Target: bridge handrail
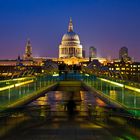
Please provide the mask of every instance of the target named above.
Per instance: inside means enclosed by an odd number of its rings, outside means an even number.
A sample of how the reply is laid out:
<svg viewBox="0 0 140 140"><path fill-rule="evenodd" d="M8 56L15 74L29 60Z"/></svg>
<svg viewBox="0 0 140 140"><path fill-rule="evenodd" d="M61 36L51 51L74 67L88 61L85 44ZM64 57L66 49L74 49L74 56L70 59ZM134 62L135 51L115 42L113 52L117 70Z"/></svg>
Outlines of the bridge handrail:
<svg viewBox="0 0 140 140"><path fill-rule="evenodd" d="M140 83L134 81L130 81L122 79L112 78L114 77L101 76L103 75L89 74L88 72L89 76L93 76L93 75L100 78L104 78L115 82L118 82L125 85L132 86L139 88L140 88Z"/></svg>

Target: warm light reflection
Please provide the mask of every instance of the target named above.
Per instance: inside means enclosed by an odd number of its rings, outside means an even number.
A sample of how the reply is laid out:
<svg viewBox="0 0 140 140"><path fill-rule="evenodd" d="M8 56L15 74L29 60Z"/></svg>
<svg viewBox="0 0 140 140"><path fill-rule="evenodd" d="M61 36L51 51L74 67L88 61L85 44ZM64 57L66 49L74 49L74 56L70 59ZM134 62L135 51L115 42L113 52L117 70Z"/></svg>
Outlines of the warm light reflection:
<svg viewBox="0 0 140 140"><path fill-rule="evenodd" d="M41 106L48 104L47 103L46 99L47 101L46 96L42 96L44 97L39 97L41 98L37 99L37 104Z"/></svg>
<svg viewBox="0 0 140 140"><path fill-rule="evenodd" d="M117 98L117 92L114 90L110 90L110 98L113 98L111 99L116 100Z"/></svg>
<svg viewBox="0 0 140 140"><path fill-rule="evenodd" d="M100 106L105 106L106 105L101 99L97 98L96 99L96 103Z"/></svg>
<svg viewBox="0 0 140 140"><path fill-rule="evenodd" d="M84 99L84 91L80 91L81 100L83 101Z"/></svg>
<svg viewBox="0 0 140 140"><path fill-rule="evenodd" d="M54 97L55 95L55 99L58 100L62 100L62 92L58 91L56 91Z"/></svg>

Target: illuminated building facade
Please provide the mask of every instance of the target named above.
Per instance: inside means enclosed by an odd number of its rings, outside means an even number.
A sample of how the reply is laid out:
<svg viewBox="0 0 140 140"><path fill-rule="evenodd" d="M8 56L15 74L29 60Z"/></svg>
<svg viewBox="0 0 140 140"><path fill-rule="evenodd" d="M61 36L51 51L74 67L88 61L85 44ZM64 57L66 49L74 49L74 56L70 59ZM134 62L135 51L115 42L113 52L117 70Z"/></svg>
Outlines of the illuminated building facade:
<svg viewBox="0 0 140 140"><path fill-rule="evenodd" d="M74 32L73 27L72 19L71 18L69 24L68 28L68 32L67 33L63 35L61 43L59 46L59 58L69 58L73 57L80 58L84 57L82 55L82 45L80 44L80 40L78 35Z"/></svg>
<svg viewBox="0 0 140 140"><path fill-rule="evenodd" d="M107 66L109 71L107 72L110 72L111 76L113 76L115 78L119 78L127 80L140 81L140 62L132 62L134 63L124 62L123 61L121 62L108 63Z"/></svg>

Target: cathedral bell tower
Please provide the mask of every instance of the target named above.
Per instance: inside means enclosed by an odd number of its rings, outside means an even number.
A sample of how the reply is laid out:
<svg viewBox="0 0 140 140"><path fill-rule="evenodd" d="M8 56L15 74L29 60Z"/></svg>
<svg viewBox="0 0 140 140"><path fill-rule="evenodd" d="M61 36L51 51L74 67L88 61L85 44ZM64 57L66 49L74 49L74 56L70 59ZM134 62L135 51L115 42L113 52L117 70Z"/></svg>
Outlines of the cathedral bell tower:
<svg viewBox="0 0 140 140"><path fill-rule="evenodd" d="M24 58L26 60L31 60L32 58L32 48L30 40L28 39L26 44Z"/></svg>

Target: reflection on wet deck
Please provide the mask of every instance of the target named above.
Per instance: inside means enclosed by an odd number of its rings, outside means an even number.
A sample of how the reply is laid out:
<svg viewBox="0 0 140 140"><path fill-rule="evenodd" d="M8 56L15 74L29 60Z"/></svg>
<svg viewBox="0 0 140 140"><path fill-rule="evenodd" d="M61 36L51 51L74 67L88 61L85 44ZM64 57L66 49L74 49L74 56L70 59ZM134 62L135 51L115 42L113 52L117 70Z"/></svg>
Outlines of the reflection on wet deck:
<svg viewBox="0 0 140 140"><path fill-rule="evenodd" d="M34 101L27 106L39 106L46 105L50 106L51 111L64 111L65 105L69 100L71 96L72 93L73 95L73 100L75 101L76 105L76 110L79 111L86 111L88 110L88 106L89 104L93 106L104 106L102 107L106 106L106 103L104 102L93 94L90 93L86 91L81 90L81 91L70 92L60 91L51 91L47 93L43 96Z"/></svg>

